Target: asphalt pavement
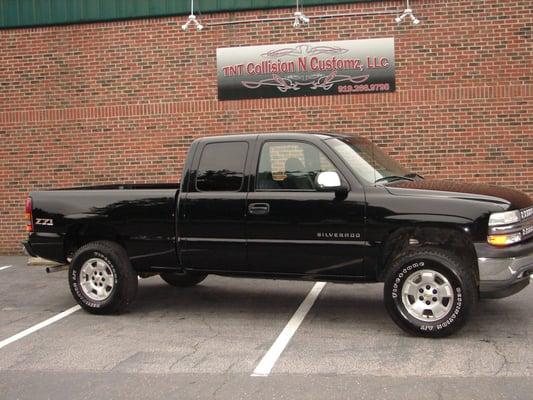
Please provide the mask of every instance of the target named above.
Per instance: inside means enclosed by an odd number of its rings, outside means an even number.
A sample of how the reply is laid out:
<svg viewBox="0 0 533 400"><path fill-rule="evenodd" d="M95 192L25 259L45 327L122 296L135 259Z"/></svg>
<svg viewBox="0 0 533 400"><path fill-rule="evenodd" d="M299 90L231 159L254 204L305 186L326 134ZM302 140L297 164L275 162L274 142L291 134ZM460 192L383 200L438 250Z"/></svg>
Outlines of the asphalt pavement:
<svg viewBox="0 0 533 400"><path fill-rule="evenodd" d="M158 277L139 280L138 297L128 313L117 316L95 316L78 309L65 316L56 316L76 305L68 288L66 271L47 274L42 267L28 266L26 257L0 257L0 399L233 399L426 399L533 399L533 285L507 299L481 301L468 325L451 338L435 340L410 337L397 328L387 315L383 305L381 284L349 285L327 283L302 316L301 324L293 325L293 317L314 286L313 282L243 279L210 276L197 287L184 289L171 288ZM288 325L292 325L290 340L274 360L268 376L252 376L256 367Z"/></svg>

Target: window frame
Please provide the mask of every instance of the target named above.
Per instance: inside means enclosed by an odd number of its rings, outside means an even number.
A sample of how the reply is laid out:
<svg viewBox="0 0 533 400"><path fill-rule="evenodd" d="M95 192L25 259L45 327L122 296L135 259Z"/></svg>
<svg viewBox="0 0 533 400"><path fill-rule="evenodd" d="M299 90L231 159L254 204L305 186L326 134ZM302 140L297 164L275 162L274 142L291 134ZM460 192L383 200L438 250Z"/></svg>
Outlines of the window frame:
<svg viewBox="0 0 533 400"><path fill-rule="evenodd" d="M261 189L257 187L258 185L259 168L262 154L264 148L266 144L271 143L304 143L313 147L317 149L333 166L343 182L343 184L347 182L344 176L341 172L337 166L331 159L320 147L313 143L305 140L291 139L267 139L261 144L257 157L255 172L254 187L254 192L304 192L311 193L320 192L316 189Z"/></svg>
<svg viewBox="0 0 533 400"><path fill-rule="evenodd" d="M237 193L242 191L244 184L246 176L246 168L250 151L250 143L245 140L229 140L227 141L217 141L209 142L205 143L202 147L200 152L195 170L194 177L194 188L196 192L203 193ZM200 167L203 155L205 150L209 145L223 144L227 144L230 143L242 143L246 145L246 149L243 166L242 173L242 177L240 185L238 189L234 190L203 190L199 189L197 184Z"/></svg>

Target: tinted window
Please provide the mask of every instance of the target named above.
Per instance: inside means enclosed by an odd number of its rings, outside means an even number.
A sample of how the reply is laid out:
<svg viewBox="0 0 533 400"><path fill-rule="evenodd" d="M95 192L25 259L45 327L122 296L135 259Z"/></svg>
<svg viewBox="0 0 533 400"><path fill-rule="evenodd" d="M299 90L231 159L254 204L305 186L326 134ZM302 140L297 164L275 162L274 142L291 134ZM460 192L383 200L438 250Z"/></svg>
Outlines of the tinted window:
<svg viewBox="0 0 533 400"><path fill-rule="evenodd" d="M240 190L242 184L244 173L244 169L248 146L247 142L225 142L207 144L203 149L197 173L196 184L197 189L201 191L236 191Z"/></svg>
<svg viewBox="0 0 533 400"><path fill-rule="evenodd" d="M316 146L303 142L265 142L261 152L257 176L257 189L262 190L315 190L315 178L320 172L329 171L336 171L336 169L327 157Z"/></svg>

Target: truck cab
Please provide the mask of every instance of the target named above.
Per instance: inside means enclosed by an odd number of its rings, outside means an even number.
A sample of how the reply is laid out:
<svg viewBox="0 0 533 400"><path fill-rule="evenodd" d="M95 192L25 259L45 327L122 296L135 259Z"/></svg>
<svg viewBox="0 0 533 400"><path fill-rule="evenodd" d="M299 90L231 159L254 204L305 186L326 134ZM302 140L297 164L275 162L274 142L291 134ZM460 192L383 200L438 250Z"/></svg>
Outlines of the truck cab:
<svg viewBox="0 0 533 400"><path fill-rule="evenodd" d="M185 266L209 271L242 272L251 275L277 274L296 277L310 275L342 279L346 276L365 279L371 271L364 262L370 246L365 239L365 194L362 186L349 171L334 151L323 144L327 136L295 134L291 135L239 135L232 137L198 139L190 150L195 153L182 183L178 205L178 221L181 259ZM333 173L336 186L319 185L316 178L323 172Z"/></svg>

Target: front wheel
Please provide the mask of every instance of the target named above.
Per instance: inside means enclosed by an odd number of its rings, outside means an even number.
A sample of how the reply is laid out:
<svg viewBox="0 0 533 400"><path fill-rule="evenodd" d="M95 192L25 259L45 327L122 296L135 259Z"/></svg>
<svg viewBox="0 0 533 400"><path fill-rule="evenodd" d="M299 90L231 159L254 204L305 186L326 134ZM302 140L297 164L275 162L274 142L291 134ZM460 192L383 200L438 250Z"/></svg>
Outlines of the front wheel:
<svg viewBox="0 0 533 400"><path fill-rule="evenodd" d="M462 327L466 322L477 299L477 289L472 268L453 253L446 250L428 247L409 250L401 254L394 259L385 278L384 295L386 308L393 321L406 332L419 336L436 338L450 335Z"/></svg>

